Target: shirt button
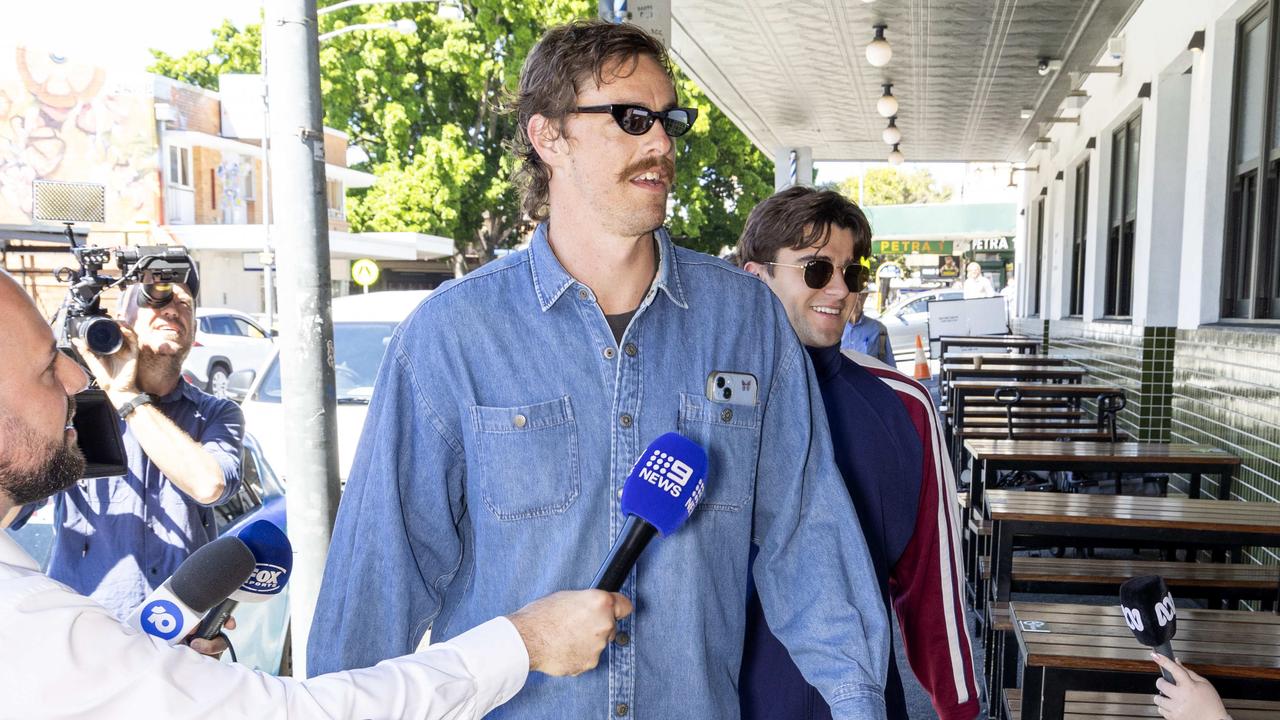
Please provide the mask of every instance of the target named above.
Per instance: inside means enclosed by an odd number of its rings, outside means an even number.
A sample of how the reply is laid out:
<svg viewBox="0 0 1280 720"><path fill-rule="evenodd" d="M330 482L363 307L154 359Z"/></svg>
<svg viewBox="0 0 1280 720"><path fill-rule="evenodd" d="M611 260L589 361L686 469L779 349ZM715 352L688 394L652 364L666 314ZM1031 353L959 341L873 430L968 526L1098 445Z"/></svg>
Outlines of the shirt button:
<svg viewBox="0 0 1280 720"><path fill-rule="evenodd" d="M517 414L513 419L513 423L516 428L522 428L526 426L527 420L525 416L521 414Z"/></svg>
<svg viewBox="0 0 1280 720"><path fill-rule="evenodd" d="M154 575L158 574L158 569L154 567L150 569L151 574Z"/></svg>
<svg viewBox="0 0 1280 720"><path fill-rule="evenodd" d="M732 420L733 414L731 409L724 409L721 414L721 418L723 422L729 422Z"/></svg>
<svg viewBox="0 0 1280 720"><path fill-rule="evenodd" d="M624 349L627 355L631 357L635 357L638 353L638 349L636 345L632 343L627 343Z"/></svg>
<svg viewBox="0 0 1280 720"><path fill-rule="evenodd" d="M585 289L580 289L578 293L579 298L584 301L589 299L589 292Z"/></svg>
<svg viewBox="0 0 1280 720"><path fill-rule="evenodd" d="M615 708L615 716L622 717L627 715L629 711L629 706L624 703L618 703Z"/></svg>
<svg viewBox="0 0 1280 720"><path fill-rule="evenodd" d="M615 349L611 347L607 347L603 349L603 356L607 359L613 359L615 355Z"/></svg>
<svg viewBox="0 0 1280 720"><path fill-rule="evenodd" d="M617 497L619 501L622 499L623 495L623 489L619 488L617 492Z"/></svg>
<svg viewBox="0 0 1280 720"><path fill-rule="evenodd" d="M620 646L627 646L629 643L629 634L625 632L620 632L616 635L615 640L616 644Z"/></svg>
<svg viewBox="0 0 1280 720"><path fill-rule="evenodd" d="M620 417L620 424L625 428L630 428L633 423L633 419L631 415L623 413Z"/></svg>

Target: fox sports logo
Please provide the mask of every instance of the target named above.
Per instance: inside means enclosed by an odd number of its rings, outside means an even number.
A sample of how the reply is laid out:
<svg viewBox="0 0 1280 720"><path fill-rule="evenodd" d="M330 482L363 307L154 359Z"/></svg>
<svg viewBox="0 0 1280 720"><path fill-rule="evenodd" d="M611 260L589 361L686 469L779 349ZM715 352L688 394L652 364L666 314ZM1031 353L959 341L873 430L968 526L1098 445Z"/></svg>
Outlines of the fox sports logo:
<svg viewBox="0 0 1280 720"><path fill-rule="evenodd" d="M168 641L179 635L183 628L183 614L174 603L164 600L157 600L148 605L141 618L142 629L148 634Z"/></svg>
<svg viewBox="0 0 1280 720"><path fill-rule="evenodd" d="M272 595L280 592L289 572L281 566L265 563L258 563L250 576L241 586L244 591L262 595Z"/></svg>

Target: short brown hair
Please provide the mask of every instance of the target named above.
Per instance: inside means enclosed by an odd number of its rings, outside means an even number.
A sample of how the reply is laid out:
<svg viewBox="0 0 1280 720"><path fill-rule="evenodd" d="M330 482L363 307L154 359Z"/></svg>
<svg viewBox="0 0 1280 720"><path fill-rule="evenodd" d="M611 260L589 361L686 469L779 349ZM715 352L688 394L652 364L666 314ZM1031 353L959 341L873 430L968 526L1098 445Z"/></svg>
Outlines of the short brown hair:
<svg viewBox="0 0 1280 720"><path fill-rule="evenodd" d="M606 68L616 63L630 61L632 70L641 55L651 55L674 81L667 53L659 41L641 29L631 24L615 24L596 19L576 21L550 29L530 52L522 68L518 93L511 107L517 118L518 132L511 145L519 164L515 178L522 192L522 208L527 215L538 222L548 217L548 188L551 174L528 139L528 126L532 115L539 114L555 122L559 133L564 136L567 117L575 111L577 94L589 76L602 85Z"/></svg>
<svg viewBox="0 0 1280 720"><path fill-rule="evenodd" d="M871 229L866 216L856 204L837 192L796 185L778 192L758 204L749 215L735 251L740 265L750 262L766 263L774 261L780 248L787 247L797 250L824 245L829 229L832 225L852 231L854 238L854 257L859 260L870 255Z"/></svg>

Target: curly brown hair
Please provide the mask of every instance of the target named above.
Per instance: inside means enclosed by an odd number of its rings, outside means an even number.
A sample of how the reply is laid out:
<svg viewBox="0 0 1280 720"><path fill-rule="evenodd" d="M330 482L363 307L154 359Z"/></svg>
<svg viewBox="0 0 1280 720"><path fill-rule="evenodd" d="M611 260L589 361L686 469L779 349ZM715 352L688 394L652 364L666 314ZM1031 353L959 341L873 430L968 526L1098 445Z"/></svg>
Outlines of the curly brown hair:
<svg viewBox="0 0 1280 720"><path fill-rule="evenodd" d="M528 138L528 124L533 115L541 115L553 121L560 136L565 138L567 117L574 112L582 83L592 77L598 85L606 83L605 73L608 68L614 76L624 77L633 72L641 54L655 59L674 83L674 78L666 51L658 40L634 25L610 23L596 19L577 21L549 29L530 52L522 68L518 93L508 109L517 117L518 133L509 146L519 160L515 179L522 192L522 209L532 220L541 221L548 218L550 169L542 161Z"/></svg>

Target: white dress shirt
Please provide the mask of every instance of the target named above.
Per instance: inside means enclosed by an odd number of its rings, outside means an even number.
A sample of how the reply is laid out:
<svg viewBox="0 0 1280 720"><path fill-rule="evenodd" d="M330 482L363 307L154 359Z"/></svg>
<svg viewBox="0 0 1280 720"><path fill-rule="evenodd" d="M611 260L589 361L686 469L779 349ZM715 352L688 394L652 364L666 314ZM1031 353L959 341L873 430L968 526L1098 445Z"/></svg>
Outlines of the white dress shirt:
<svg viewBox="0 0 1280 720"><path fill-rule="evenodd" d="M372 668L335 673L306 680L270 676L235 664L219 663L184 646L173 647L121 624L100 605L41 574L36 563L7 533L0 529L0 720L50 718L129 718L409 718L451 720L479 718L515 695L525 684L530 659L515 626L500 617L417 654L384 661Z"/></svg>

